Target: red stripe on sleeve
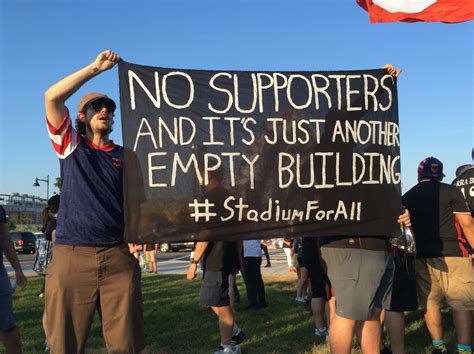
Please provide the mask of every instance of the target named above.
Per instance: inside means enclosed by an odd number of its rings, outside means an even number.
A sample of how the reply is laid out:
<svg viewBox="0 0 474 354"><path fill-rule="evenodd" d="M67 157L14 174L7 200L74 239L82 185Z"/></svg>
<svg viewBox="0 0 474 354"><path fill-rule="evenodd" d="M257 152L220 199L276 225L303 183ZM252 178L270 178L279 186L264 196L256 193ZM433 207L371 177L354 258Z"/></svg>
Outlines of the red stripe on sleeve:
<svg viewBox="0 0 474 354"><path fill-rule="evenodd" d="M67 112L59 128L55 128L49 121L46 116L46 118L47 126L50 133L54 135L60 135L64 132L67 127L67 126L70 121L70 118L69 111L66 107L67 111Z"/></svg>

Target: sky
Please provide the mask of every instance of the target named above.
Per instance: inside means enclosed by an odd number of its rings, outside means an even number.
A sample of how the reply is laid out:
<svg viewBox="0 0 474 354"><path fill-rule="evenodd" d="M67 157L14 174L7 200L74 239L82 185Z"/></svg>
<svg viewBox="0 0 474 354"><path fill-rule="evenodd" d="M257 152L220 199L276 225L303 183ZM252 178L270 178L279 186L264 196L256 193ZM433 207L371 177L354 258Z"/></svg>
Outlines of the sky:
<svg viewBox="0 0 474 354"><path fill-rule="evenodd" d="M472 163L471 154L474 134L473 119L473 59L474 21L449 25L440 23L408 23L370 24L368 14L352 0L296 0L208 1L204 0L174 1L76 1L64 0L48 1L0 0L0 193L18 192L46 196L46 186L32 187L35 177L43 178L49 175L51 182L60 175L59 162L51 146L46 129L43 97L47 88L69 74L93 62L99 52L108 49L118 52L124 60L138 64L185 69L298 71L375 69L391 62L403 71L398 81L398 95L401 153L402 190L406 191L415 184L418 163L427 156L434 156L443 161L447 184L453 180L457 166ZM105 92L118 102L119 96L117 67L89 81L66 103L74 113L81 95L91 91ZM121 144L120 114L118 110L112 139ZM56 189L50 183L50 194Z"/></svg>

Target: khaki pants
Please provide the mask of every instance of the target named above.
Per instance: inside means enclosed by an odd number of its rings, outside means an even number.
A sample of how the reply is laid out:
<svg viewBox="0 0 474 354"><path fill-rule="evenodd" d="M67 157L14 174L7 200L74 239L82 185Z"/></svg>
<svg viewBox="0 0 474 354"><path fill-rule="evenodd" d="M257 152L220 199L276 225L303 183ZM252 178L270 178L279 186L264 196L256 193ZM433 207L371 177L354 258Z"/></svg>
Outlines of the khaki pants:
<svg viewBox="0 0 474 354"><path fill-rule="evenodd" d="M422 308L442 308L445 302L454 310L462 311L465 310L470 311L474 310L474 268L469 257L439 257L437 258L420 258L415 261L416 276L419 301Z"/></svg>
<svg viewBox="0 0 474 354"><path fill-rule="evenodd" d="M52 353L83 353L96 308L101 318L104 337L108 353L137 353L146 347L143 322L141 288L141 272L137 261L129 252L128 246L124 244L113 247L83 247L60 245L54 246L52 260L47 269L45 297L46 326L45 330Z"/></svg>

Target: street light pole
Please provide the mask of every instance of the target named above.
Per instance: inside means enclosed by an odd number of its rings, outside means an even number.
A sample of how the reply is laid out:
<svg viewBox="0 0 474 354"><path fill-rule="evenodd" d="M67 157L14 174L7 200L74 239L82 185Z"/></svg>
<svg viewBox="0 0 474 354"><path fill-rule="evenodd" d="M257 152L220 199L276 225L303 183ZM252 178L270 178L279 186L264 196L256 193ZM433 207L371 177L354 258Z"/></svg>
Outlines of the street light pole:
<svg viewBox="0 0 474 354"><path fill-rule="evenodd" d="M47 198L45 199L49 200L49 175L46 176L46 177L42 179L37 177L36 176L35 181L33 185L34 187L38 187L40 186L39 181L46 182L47 192L46 190L47 196Z"/></svg>

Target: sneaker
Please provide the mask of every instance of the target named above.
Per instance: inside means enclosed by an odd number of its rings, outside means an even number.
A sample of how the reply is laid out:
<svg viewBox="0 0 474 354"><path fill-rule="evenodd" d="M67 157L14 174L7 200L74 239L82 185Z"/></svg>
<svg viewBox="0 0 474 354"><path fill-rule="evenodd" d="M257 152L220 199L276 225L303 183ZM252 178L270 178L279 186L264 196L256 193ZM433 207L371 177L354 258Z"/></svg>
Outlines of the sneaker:
<svg viewBox="0 0 474 354"><path fill-rule="evenodd" d="M380 354L392 354L392 352L390 348L384 345L384 347L380 350Z"/></svg>
<svg viewBox="0 0 474 354"><path fill-rule="evenodd" d="M49 343L48 345L47 339L45 339L44 346L44 351L45 353L50 352Z"/></svg>
<svg viewBox="0 0 474 354"><path fill-rule="evenodd" d="M445 346L444 345L442 346L435 346L431 353L434 354L443 354L448 353L448 352Z"/></svg>
<svg viewBox="0 0 474 354"><path fill-rule="evenodd" d="M305 297L297 297L296 296L295 301L300 302L305 302L307 301L303 298Z"/></svg>
<svg viewBox="0 0 474 354"><path fill-rule="evenodd" d="M239 345L232 345L226 348L223 348L220 344L219 346L219 350L213 354L222 354L226 353L237 354L241 354L241 349Z"/></svg>
<svg viewBox="0 0 474 354"><path fill-rule="evenodd" d="M234 335L232 335L231 339L231 343L229 343L233 346L237 345L243 342L247 337L247 335L243 331L239 329L239 331Z"/></svg>
<svg viewBox="0 0 474 354"><path fill-rule="evenodd" d="M315 336L323 338L325 342L328 342L329 340L329 334L327 329L325 328L324 328L321 330L317 328L315 328Z"/></svg>
<svg viewBox="0 0 474 354"><path fill-rule="evenodd" d="M38 296L39 298L43 298L44 297L44 293L40 293Z"/></svg>

